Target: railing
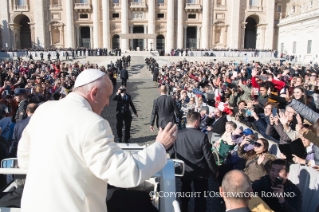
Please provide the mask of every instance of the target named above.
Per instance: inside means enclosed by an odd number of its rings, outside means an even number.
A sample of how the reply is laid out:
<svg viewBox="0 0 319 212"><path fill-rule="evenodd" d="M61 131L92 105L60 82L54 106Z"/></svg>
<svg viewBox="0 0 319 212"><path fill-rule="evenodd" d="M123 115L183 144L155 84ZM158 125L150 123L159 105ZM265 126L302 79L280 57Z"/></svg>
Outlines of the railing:
<svg viewBox="0 0 319 212"><path fill-rule="evenodd" d="M120 3L113 3L113 7L115 8L119 8L120 7Z"/></svg>
<svg viewBox="0 0 319 212"><path fill-rule="evenodd" d="M165 8L166 6L166 4L164 3L158 3L157 6L159 8Z"/></svg>
<svg viewBox="0 0 319 212"><path fill-rule="evenodd" d="M252 11L262 11L263 10L262 6L249 6L248 5L247 10Z"/></svg>
<svg viewBox="0 0 319 212"><path fill-rule="evenodd" d="M215 4L215 8L218 9L225 9L226 7L226 5L217 4L216 6Z"/></svg>
<svg viewBox="0 0 319 212"><path fill-rule="evenodd" d="M50 5L50 10L53 10L62 9L62 5L58 4L52 4L54 5Z"/></svg>
<svg viewBox="0 0 319 212"><path fill-rule="evenodd" d="M76 10L90 10L91 8L91 4L85 3L74 3L75 7L73 8Z"/></svg>
<svg viewBox="0 0 319 212"><path fill-rule="evenodd" d="M186 3L185 11L186 10L200 10L201 9L201 5L197 3Z"/></svg>
<svg viewBox="0 0 319 212"><path fill-rule="evenodd" d="M146 9L146 3L144 2L131 2L130 7L132 9Z"/></svg>
<svg viewBox="0 0 319 212"><path fill-rule="evenodd" d="M14 6L13 10L16 11L28 11L28 5L14 5Z"/></svg>

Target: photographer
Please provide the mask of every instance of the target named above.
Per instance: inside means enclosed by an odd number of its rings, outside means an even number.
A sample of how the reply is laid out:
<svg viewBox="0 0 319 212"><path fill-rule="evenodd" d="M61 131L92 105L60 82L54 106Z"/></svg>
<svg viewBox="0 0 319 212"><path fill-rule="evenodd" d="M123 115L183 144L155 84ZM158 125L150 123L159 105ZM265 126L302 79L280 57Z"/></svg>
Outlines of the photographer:
<svg viewBox="0 0 319 212"><path fill-rule="evenodd" d="M130 131L132 119L131 111L130 111L129 107L130 105L132 109L134 114L138 117L138 115L134 105L132 101L132 99L130 95L126 93L126 87L122 85L117 92L113 98L113 100L117 101L116 113L117 125L116 123L117 132L120 144L122 141L122 134L123 120L125 123L125 143L129 143L128 142L130 138Z"/></svg>
<svg viewBox="0 0 319 212"><path fill-rule="evenodd" d="M269 175L264 176L259 180L254 182L252 186L254 192L258 192L258 196L262 198L262 199L273 211L280 212L298 212L302 211L302 195L298 187L289 180L288 181L289 171L289 166L286 161L279 159L272 161L270 169ZM284 197L284 193L288 194L289 193L293 195ZM264 193L264 195L261 194Z"/></svg>

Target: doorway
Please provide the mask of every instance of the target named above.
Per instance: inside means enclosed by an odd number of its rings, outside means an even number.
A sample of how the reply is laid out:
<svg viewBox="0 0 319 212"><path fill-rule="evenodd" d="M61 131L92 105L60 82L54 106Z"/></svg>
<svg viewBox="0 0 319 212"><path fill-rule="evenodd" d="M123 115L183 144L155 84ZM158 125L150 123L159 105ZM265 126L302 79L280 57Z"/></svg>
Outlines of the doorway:
<svg viewBox="0 0 319 212"><path fill-rule="evenodd" d="M257 23L255 19L251 17L248 17L246 20L247 24L246 25L245 31L244 48L247 49L256 49L257 31Z"/></svg>
<svg viewBox="0 0 319 212"><path fill-rule="evenodd" d="M136 50L138 46L141 49L139 50L143 50L144 48L144 39L132 39L133 41L133 49ZM144 34L144 26L134 26L133 29L133 34Z"/></svg>
<svg viewBox="0 0 319 212"><path fill-rule="evenodd" d="M197 48L197 27L187 27L186 37L187 35L186 42L186 48Z"/></svg>
<svg viewBox="0 0 319 212"><path fill-rule="evenodd" d="M32 48L31 33L29 22L30 22L29 18L26 16L24 16L21 20L19 24L21 25L20 32L20 47L23 49L28 48Z"/></svg>
<svg viewBox="0 0 319 212"><path fill-rule="evenodd" d="M81 42L80 42L81 47L87 48L91 48L91 42L90 27L81 27L80 32Z"/></svg>

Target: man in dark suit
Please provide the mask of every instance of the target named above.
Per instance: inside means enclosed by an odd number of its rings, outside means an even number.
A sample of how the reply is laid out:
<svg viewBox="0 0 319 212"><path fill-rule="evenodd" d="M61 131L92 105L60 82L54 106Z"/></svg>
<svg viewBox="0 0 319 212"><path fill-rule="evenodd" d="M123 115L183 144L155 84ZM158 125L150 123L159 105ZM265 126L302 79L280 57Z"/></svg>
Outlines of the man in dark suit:
<svg viewBox="0 0 319 212"><path fill-rule="evenodd" d="M206 211L206 198L205 193L208 189L208 181L210 170L218 176L217 170L218 170L215 160L212 154L211 147L208 141L207 135L199 130L198 129L200 122L200 114L197 112L189 112L187 116L187 125L185 130L179 131L177 135L177 139L172 148L169 152L171 158L174 158L182 160L185 162L185 173L183 177L181 177L182 187L181 193L192 192L191 185L192 181L193 183L196 194L195 201L195 211ZM190 195L189 197L181 197L181 201L182 205L181 212L188 211L188 203L190 199Z"/></svg>
<svg viewBox="0 0 319 212"><path fill-rule="evenodd" d="M165 127L169 122L176 123L176 116L180 117L180 112L176 104L175 100L171 97L167 96L167 88L165 85L161 85L160 89L161 95L161 96L154 100L152 114L150 124L150 128L153 132L154 131L154 127L155 117L157 121L156 123L158 128L161 127L163 130ZM176 114L174 116L174 111L175 113Z"/></svg>
<svg viewBox="0 0 319 212"><path fill-rule="evenodd" d="M158 63L155 67L153 74L153 77L154 85L157 86L157 79L159 75L159 72Z"/></svg>
<svg viewBox="0 0 319 212"><path fill-rule="evenodd" d="M129 78L128 74L128 70L127 72L126 67L125 67L121 70L120 75L121 80L122 78L122 85L126 86L127 79Z"/></svg>
<svg viewBox="0 0 319 212"><path fill-rule="evenodd" d="M27 105L27 107L26 112L28 117L25 119L15 124L12 137L11 145L9 151L10 158L11 157L16 157L17 155L17 149L18 143L22 135L22 133L25 128L28 124L32 115L33 115L38 106L36 105L38 104L31 103Z"/></svg>
<svg viewBox="0 0 319 212"><path fill-rule="evenodd" d="M125 143L129 143L128 142L130 138L130 131L132 119L131 111L130 111L129 107L130 105L132 109L134 114L138 117L138 115L134 105L132 101L132 99L130 95L126 93L126 87L122 85L119 89L118 91L113 98L113 100L117 101L116 113L117 123L116 125L119 142L122 142L122 134L123 120L125 123Z"/></svg>
<svg viewBox="0 0 319 212"><path fill-rule="evenodd" d="M16 88L14 94L14 99L19 103L17 112L16 113L15 117L15 121L18 122L23 120L27 118L26 108L29 103L27 98L26 89L24 88Z"/></svg>
<svg viewBox="0 0 319 212"><path fill-rule="evenodd" d="M251 211L248 207L248 203L251 198L249 194L253 191L252 190L251 182L249 178L246 174L241 171L237 170L232 170L225 175L222 182L222 186L220 188L220 193L221 195L224 199L226 207L226 211L229 212L251 212ZM238 193L238 196L234 196L237 195Z"/></svg>
<svg viewBox="0 0 319 212"><path fill-rule="evenodd" d="M216 108L214 111L214 113L209 114L209 117L207 123L208 123L208 127L207 128L209 141L213 141L213 142L217 141L226 130L225 128L227 120L226 116L223 116L222 111Z"/></svg>

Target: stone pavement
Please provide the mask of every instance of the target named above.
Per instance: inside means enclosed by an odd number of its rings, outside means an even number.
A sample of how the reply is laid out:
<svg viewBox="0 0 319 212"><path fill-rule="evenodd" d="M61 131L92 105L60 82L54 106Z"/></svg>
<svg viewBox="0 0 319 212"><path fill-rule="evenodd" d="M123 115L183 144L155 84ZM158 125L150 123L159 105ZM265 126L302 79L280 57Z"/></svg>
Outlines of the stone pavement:
<svg viewBox="0 0 319 212"><path fill-rule="evenodd" d="M130 75L129 79L127 83L127 91L132 97L133 102L137 110L139 116L138 118L132 113L133 117L131 131L131 137L130 142L132 143L151 142L155 140L157 134L157 130L154 132L150 131L150 120L152 109L153 104L153 100L157 98L160 94L153 82L151 74L146 67L144 61L144 57L135 57L132 61L131 65L128 69ZM109 106L104 109L101 115L108 120L115 136L115 141L118 141L116 130L116 119L115 114L116 102L111 99ZM213 212L225 211L224 205L221 198L211 198L207 197L207 211ZM209 180L209 191L218 191L219 183L211 178ZM179 191L181 190L181 183L179 179L180 178L176 178L176 190ZM118 78L116 87L115 85L114 87L113 93L114 95L121 83L120 79ZM189 206L190 211L194 211L194 200L192 197Z"/></svg>

